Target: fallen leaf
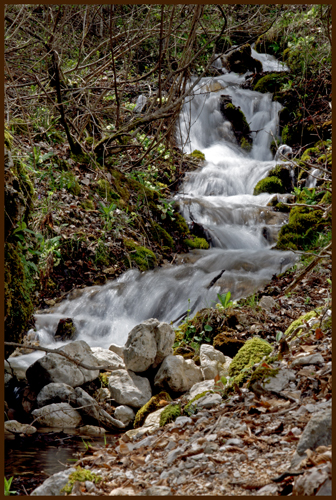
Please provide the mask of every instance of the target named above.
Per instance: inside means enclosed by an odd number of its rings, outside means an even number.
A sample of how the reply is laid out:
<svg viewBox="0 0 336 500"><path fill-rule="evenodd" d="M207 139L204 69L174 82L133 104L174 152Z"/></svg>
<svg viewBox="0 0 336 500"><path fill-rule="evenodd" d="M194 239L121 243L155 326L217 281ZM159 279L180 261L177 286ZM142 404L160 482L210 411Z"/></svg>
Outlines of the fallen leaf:
<svg viewBox="0 0 336 500"><path fill-rule="evenodd" d="M322 339L324 335L321 329L320 328L316 328L315 333L315 338L318 340Z"/></svg>

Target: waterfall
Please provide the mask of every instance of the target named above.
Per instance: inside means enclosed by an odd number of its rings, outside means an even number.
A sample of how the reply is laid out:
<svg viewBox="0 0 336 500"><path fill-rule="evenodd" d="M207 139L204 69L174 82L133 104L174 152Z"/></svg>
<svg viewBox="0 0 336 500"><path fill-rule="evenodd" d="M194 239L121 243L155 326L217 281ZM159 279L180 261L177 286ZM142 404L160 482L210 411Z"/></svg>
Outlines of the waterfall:
<svg viewBox="0 0 336 500"><path fill-rule="evenodd" d="M35 315L37 335L42 345L56 348L64 343L53 340L60 318L72 317L78 333L77 340L84 340L91 346L100 346L107 349L112 342L123 346L130 330L144 320L153 317L169 322L176 319L188 309L188 300L194 313L201 308L215 306L217 294L231 291L233 300L249 295L268 282L274 274L282 272L296 261L294 253L272 250L278 231L287 218L286 214L275 213L267 205L273 195L264 193L254 197L253 188L276 164L270 150L272 135L278 136L278 115L281 105L272 101L272 95L239 88L245 79L245 75L226 73L213 78L203 78L191 96L185 101L180 117L177 133L181 148L187 153L197 149L204 153L206 161L203 167L186 175L183 184L173 199L188 223L196 222L202 225L211 242L210 250L196 250L178 257L178 265L169 265L142 273L134 268L102 286L95 286L76 291L76 297L71 296L56 306ZM226 121L220 111L219 101L222 95L230 97L234 105L241 108L252 131L253 147L249 153L241 149L234 136L230 122ZM28 365L43 354L38 352L11 359L17 363ZM252 54L273 69L279 70L278 63L270 56L258 54ZM223 274L213 287L207 286L224 269ZM219 92L211 92L211 88L220 88ZM215 81L217 87L211 87Z"/></svg>

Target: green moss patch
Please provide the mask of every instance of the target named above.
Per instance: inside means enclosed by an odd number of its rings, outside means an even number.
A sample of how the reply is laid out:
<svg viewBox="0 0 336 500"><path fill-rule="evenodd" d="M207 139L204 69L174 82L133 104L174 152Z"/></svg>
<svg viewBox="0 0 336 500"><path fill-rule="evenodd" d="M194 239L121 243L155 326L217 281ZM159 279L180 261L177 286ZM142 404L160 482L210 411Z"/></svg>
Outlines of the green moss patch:
<svg viewBox="0 0 336 500"><path fill-rule="evenodd" d="M259 79L255 85L254 84L253 90L258 92L265 93L273 93L279 90L281 90L280 89L284 82L284 76L280 73L271 73L266 75Z"/></svg>
<svg viewBox="0 0 336 500"><path fill-rule="evenodd" d="M162 427L168 423L175 421L177 417L181 416L181 410L179 405L177 404L169 404L163 411L160 416L160 427Z"/></svg>
<svg viewBox="0 0 336 500"><path fill-rule="evenodd" d="M158 394L154 396L141 408L140 408L136 414L133 425L134 428L138 428L143 425L147 416L152 413L161 408L160 401L164 400L165 401L172 401L170 396L167 392L163 391Z"/></svg>
<svg viewBox="0 0 336 500"><path fill-rule="evenodd" d="M296 320L292 322L283 335L287 336L291 335L297 327L302 325L309 320L314 317L319 315L318 310L313 310L301 316ZM300 335L300 332L297 334Z"/></svg>
<svg viewBox="0 0 336 500"><path fill-rule="evenodd" d="M229 375L234 377L240 374L244 368L247 368L260 361L264 356L269 354L272 350L272 346L268 342L257 337L252 337L254 338L248 340L244 345L238 352L231 362L229 369Z"/></svg>
<svg viewBox="0 0 336 500"><path fill-rule="evenodd" d="M209 247L209 245L207 241L203 238L194 237L193 239L189 238L185 239L184 242L187 247L194 249L208 249Z"/></svg>
<svg viewBox="0 0 336 500"><path fill-rule="evenodd" d="M189 155L195 158L199 159L203 161L205 161L205 156L202 152L198 150L195 150Z"/></svg>
<svg viewBox="0 0 336 500"><path fill-rule="evenodd" d="M281 181L278 177L273 176L260 180L255 186L253 194L258 195L262 193L271 193L269 194L278 193L282 194L286 192L285 191L284 187Z"/></svg>
<svg viewBox="0 0 336 500"><path fill-rule="evenodd" d="M72 491L73 486L75 482L79 481L80 482L90 481L96 484L100 481L101 481L102 477L94 473L87 469L85 469L79 466L80 467L77 467L75 472L71 473L69 476L68 483L63 487L61 491L65 493L70 494Z"/></svg>
<svg viewBox="0 0 336 500"><path fill-rule="evenodd" d="M156 263L156 257L154 253L149 249L145 247L139 245L133 240L128 239L124 239L124 244L128 251L129 258L125 260L125 264L131 267L132 263L136 264L136 265L141 271L145 271L154 267Z"/></svg>

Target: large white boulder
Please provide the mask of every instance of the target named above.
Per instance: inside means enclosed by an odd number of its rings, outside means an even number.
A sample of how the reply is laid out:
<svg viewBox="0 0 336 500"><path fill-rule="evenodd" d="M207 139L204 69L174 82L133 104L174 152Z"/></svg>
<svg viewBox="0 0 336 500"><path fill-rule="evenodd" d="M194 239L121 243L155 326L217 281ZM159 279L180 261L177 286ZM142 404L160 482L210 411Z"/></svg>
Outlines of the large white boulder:
<svg viewBox="0 0 336 500"><path fill-rule="evenodd" d="M173 353L172 347L175 339L175 334L172 328L169 324L161 322L157 319L151 318L136 326L129 333L127 341L124 348L124 359L127 369L140 373L145 371L152 366L154 368L158 366L163 360L167 356Z"/></svg>
<svg viewBox="0 0 336 500"><path fill-rule="evenodd" d="M69 385L62 383L50 383L42 388L40 392L38 393L37 398L37 406L40 408L47 405L54 403L63 402L68 402L70 397L74 393L74 388Z"/></svg>
<svg viewBox="0 0 336 500"><path fill-rule="evenodd" d="M125 369L125 364L122 358L117 354L111 350L98 347L90 347L95 357L98 361L100 366L106 366L105 370Z"/></svg>
<svg viewBox="0 0 336 500"><path fill-rule="evenodd" d="M108 386L112 397L117 403L135 408L140 408L149 401L152 396L152 392L148 378L138 376L131 371L121 369L113 371L109 379Z"/></svg>
<svg viewBox="0 0 336 500"><path fill-rule="evenodd" d="M215 383L213 379L209 379L211 380L205 380L197 383L192 386L187 397L189 401L190 400L193 399L196 395L200 394L206 391L213 391L215 387Z"/></svg>
<svg viewBox="0 0 336 500"><path fill-rule="evenodd" d="M154 382L155 386L163 387L168 386L173 392L187 392L194 384L203 380L203 376L200 368L195 364L193 360L186 360L181 356L168 355L163 361L155 377Z"/></svg>
<svg viewBox="0 0 336 500"><path fill-rule="evenodd" d="M43 407L39 409L32 411L32 415L36 418L38 418L37 423L41 426L63 428L74 428L83 423L82 422L81 414L67 403L55 403Z"/></svg>
<svg viewBox="0 0 336 500"><path fill-rule="evenodd" d="M123 350L124 352L124 346L119 346L115 344L111 344L109 347L109 350L115 353L120 357L123 359L124 357Z"/></svg>
<svg viewBox="0 0 336 500"><path fill-rule="evenodd" d="M206 344L202 344L200 350L200 363L205 380L213 379L218 375L219 375L222 370L225 363L225 357L223 353L217 350L213 346Z"/></svg>
<svg viewBox="0 0 336 500"><path fill-rule="evenodd" d="M63 356L55 353L50 353L39 359L28 368L26 374L29 384L34 388L40 389L51 382L68 384L74 388L95 379L99 376L99 370L89 369L84 368ZM93 354L88 344L84 341L75 341L65 345L59 349L77 361L82 362L92 367L100 365Z"/></svg>

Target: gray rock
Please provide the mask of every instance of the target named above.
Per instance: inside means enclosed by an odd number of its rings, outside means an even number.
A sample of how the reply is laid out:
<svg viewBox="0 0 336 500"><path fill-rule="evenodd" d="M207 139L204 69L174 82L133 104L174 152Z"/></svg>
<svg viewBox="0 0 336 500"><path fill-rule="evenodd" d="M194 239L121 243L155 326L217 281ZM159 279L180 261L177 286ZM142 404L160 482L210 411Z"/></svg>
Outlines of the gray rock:
<svg viewBox="0 0 336 500"><path fill-rule="evenodd" d="M152 393L149 382L147 378L141 377L130 371L120 369L113 371L109 379L109 384L108 386L112 397L117 403L135 408L140 408L149 401L152 396Z"/></svg>
<svg viewBox="0 0 336 500"><path fill-rule="evenodd" d="M194 413L196 410L200 410L206 408L211 408L220 404L223 402L222 398L219 394L213 393L209 393L191 403L190 408L191 409L192 409Z"/></svg>
<svg viewBox="0 0 336 500"><path fill-rule="evenodd" d="M145 106L147 102L147 98L145 95L141 94L142 95L139 95L137 99L136 104L133 111L137 113L141 113Z"/></svg>
<svg viewBox="0 0 336 500"><path fill-rule="evenodd" d="M188 399L189 400L193 399L196 395L200 394L206 391L210 391L214 389L214 380L204 380L193 385L190 390L189 392Z"/></svg>
<svg viewBox="0 0 336 500"><path fill-rule="evenodd" d="M196 382L200 382L203 378L203 376L200 368L196 366L193 360L186 360L181 356L168 355L163 361L155 377L154 382L154 386L164 387L167 385L173 392L187 392Z"/></svg>
<svg viewBox="0 0 336 500"><path fill-rule="evenodd" d="M219 446L217 443L213 442L208 442L204 444L204 453L207 454L211 454L218 451L219 447Z"/></svg>
<svg viewBox="0 0 336 500"><path fill-rule="evenodd" d="M140 373L145 371L151 367L155 368L162 362L165 357L173 353L172 346L175 339L175 335L173 329L169 324L161 322L157 319L151 318L134 327L128 335L128 338L124 348L124 359L127 369Z"/></svg>
<svg viewBox="0 0 336 500"><path fill-rule="evenodd" d="M281 369L275 377L272 377L268 383L264 384L264 388L271 391L271 390L279 392L283 390L290 382L296 380L296 376L294 371L287 369Z"/></svg>
<svg viewBox="0 0 336 500"><path fill-rule="evenodd" d="M103 436L106 432L106 430L104 428L96 426L90 425L86 425L81 427L78 429L78 434L82 436L89 436L98 437Z"/></svg>
<svg viewBox="0 0 336 500"><path fill-rule="evenodd" d="M314 450L319 446L327 446L331 444L331 431L332 427L331 408L312 415L301 436L297 446L296 451L292 459L291 466L293 468L297 466L307 456L305 452L308 449Z"/></svg>
<svg viewBox="0 0 336 500"><path fill-rule="evenodd" d="M299 357L293 360L292 364L291 362L291 367L297 366L314 365L320 364L324 364L324 360L323 356L319 353L315 353L310 355Z"/></svg>
<svg viewBox="0 0 336 500"><path fill-rule="evenodd" d="M326 479L326 480L319 489L316 494L316 496L331 496L332 494L332 483L331 479Z"/></svg>
<svg viewBox="0 0 336 500"><path fill-rule="evenodd" d="M133 421L135 417L135 413L132 408L129 407L125 405L120 405L122 406L117 407L114 413L115 418L116 418L122 422L127 426Z"/></svg>
<svg viewBox="0 0 336 500"><path fill-rule="evenodd" d="M10 432L13 434L22 434L31 435L35 433L36 433L37 429L33 426L28 424L23 424L15 420L9 420L4 423L5 432Z"/></svg>
<svg viewBox="0 0 336 500"><path fill-rule="evenodd" d="M75 405L79 407L79 412L93 419L106 428L112 430L125 428L125 424L122 422L112 417L112 416L99 406L95 399L93 398L81 388L77 387L74 391L74 393L71 397L71 402Z"/></svg>
<svg viewBox="0 0 336 500"><path fill-rule="evenodd" d="M98 364L102 366L106 364L106 370L125 369L125 364L122 358L114 352L108 349L104 349L100 347L92 347L91 349L95 357L98 360Z"/></svg>
<svg viewBox="0 0 336 500"><path fill-rule="evenodd" d="M63 487L67 484L70 474L76 471L76 468L71 468L54 474L44 481L43 484L36 488L30 495L33 496L65 496L65 493L61 491Z"/></svg>
<svg viewBox="0 0 336 500"><path fill-rule="evenodd" d="M75 387L94 380L99 376L99 370L92 370L86 369L78 365L64 357L58 354L50 353L34 362L27 370L26 374L29 384L35 389L40 389L46 385L53 382L58 383L63 383ZM94 356L88 344L83 341L75 341L65 345L59 349L78 361L83 362L91 366L98 366L99 364L97 360Z"/></svg>
<svg viewBox="0 0 336 500"><path fill-rule="evenodd" d="M174 423L174 427L183 427L187 424L192 424L192 419L186 416L180 416L178 417L177 417Z"/></svg>
<svg viewBox="0 0 336 500"><path fill-rule="evenodd" d="M275 301L272 297L268 296L262 296L260 300L258 305L265 310L269 312L271 312L273 308L276 308L277 306L276 302Z"/></svg>
<svg viewBox="0 0 336 500"><path fill-rule="evenodd" d="M41 426L63 428L74 428L82 423L82 419L80 413L69 405L68 403L54 403L32 411L32 415L36 418L38 418L37 423Z"/></svg>
<svg viewBox="0 0 336 500"><path fill-rule="evenodd" d="M169 452L166 459L167 464L169 465L173 463L179 455L183 453L184 449L184 447L179 447Z"/></svg>
<svg viewBox="0 0 336 500"><path fill-rule="evenodd" d="M171 488L170 488L166 486L152 486L144 491L144 493L142 493L142 495L147 496L165 496L172 495L172 493Z"/></svg>
<svg viewBox="0 0 336 500"><path fill-rule="evenodd" d="M239 438L230 438L225 442L225 446L235 446L240 447L244 446L244 445L243 441Z"/></svg>
<svg viewBox="0 0 336 500"><path fill-rule="evenodd" d="M205 380L212 380L219 374L225 363L225 357L223 353L215 349L212 345L202 344L200 350L200 364L202 369L203 375Z"/></svg>
<svg viewBox="0 0 336 500"><path fill-rule="evenodd" d="M258 495L263 496L277 496L277 494L279 487L277 484L268 484L258 490L257 493Z"/></svg>
<svg viewBox="0 0 336 500"><path fill-rule="evenodd" d="M119 487L114 489L110 492L109 496L134 496L135 494L134 489L130 487L125 488L121 487Z"/></svg>
<svg viewBox="0 0 336 500"><path fill-rule="evenodd" d="M323 485L327 481L331 479L331 473L332 471L331 462L327 462L329 463L319 465L314 467L295 479L293 487L293 495L298 496L300 495L305 496L314 496L318 488Z"/></svg>
<svg viewBox="0 0 336 500"><path fill-rule="evenodd" d="M63 402L67 402L70 400L70 396L74 393L73 387L64 383L50 383L42 388L40 392L38 393L37 398L37 406L40 408L47 405L54 403Z"/></svg>
<svg viewBox="0 0 336 500"><path fill-rule="evenodd" d="M115 344L111 344L109 347L109 350L117 354L120 358L124 359L124 356L123 351L124 353L124 348L123 346L119 346Z"/></svg>

